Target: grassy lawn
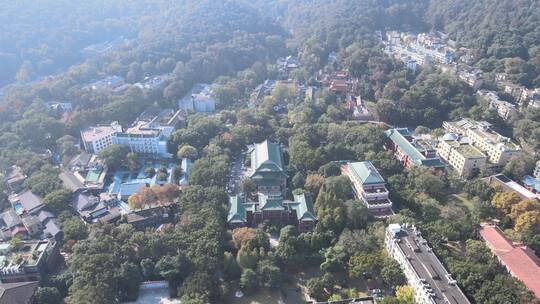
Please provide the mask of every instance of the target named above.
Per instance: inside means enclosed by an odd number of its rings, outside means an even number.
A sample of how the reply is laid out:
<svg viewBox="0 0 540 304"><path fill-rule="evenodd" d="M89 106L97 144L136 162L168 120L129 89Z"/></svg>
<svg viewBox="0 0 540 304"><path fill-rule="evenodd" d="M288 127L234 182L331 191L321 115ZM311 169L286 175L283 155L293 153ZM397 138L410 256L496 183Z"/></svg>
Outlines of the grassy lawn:
<svg viewBox="0 0 540 304"><path fill-rule="evenodd" d="M290 274L285 274L281 289L268 289L262 288L248 295L245 295L241 298L237 298L233 295L228 299L226 303L231 304L280 304L284 303L301 304L308 302L304 295L306 281L319 274L319 269L315 267L301 272Z"/></svg>
<svg viewBox="0 0 540 304"><path fill-rule="evenodd" d="M452 203L452 202L456 204L456 205L460 205L465 207L471 212L474 210L475 206L474 207L474 202L468 199L466 195L464 193L460 193L458 194L452 195L449 202Z"/></svg>
<svg viewBox="0 0 540 304"><path fill-rule="evenodd" d="M321 274L318 267L310 267L303 271L285 275L281 289L272 290L270 289L260 289L248 295L245 295L241 298L237 298L232 296L225 302L229 304L304 304L308 300L303 293L307 293L306 284L308 280ZM367 296L367 287L365 281L362 279L352 279L345 277L345 274L335 274L336 280L347 282L347 286L336 286L336 290L354 288Z"/></svg>

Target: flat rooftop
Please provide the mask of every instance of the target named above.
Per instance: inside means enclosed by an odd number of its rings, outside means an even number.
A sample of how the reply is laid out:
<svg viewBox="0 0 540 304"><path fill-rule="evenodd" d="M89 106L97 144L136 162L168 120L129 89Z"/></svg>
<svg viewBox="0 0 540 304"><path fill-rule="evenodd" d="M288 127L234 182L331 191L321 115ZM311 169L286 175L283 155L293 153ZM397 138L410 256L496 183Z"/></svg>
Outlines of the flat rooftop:
<svg viewBox="0 0 540 304"><path fill-rule="evenodd" d="M469 144L464 144L466 145L460 145L456 147L456 150L462 155L467 158L485 158L486 156L479 150L473 146Z"/></svg>
<svg viewBox="0 0 540 304"><path fill-rule="evenodd" d="M401 227L401 231L396 236L400 241L397 243L403 253L407 256L410 263L418 276L423 279L432 289L435 295L433 298L434 303L439 304L459 304L470 303L459 287L455 284L451 285L447 278L448 272L444 267L423 238L410 228ZM439 277L435 279L432 277Z"/></svg>

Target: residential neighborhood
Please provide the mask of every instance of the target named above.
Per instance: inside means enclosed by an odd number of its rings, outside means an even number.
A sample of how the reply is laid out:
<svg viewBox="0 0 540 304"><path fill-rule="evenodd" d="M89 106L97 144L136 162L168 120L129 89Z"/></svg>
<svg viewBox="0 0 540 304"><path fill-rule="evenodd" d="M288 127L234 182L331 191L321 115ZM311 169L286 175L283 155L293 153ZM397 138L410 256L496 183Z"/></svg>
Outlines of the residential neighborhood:
<svg viewBox="0 0 540 304"><path fill-rule="evenodd" d="M540 8L535 0L511 1L424 0L374 1L269 0L261 1L61 1L44 0L37 3L26 1L0 2L0 18L4 28L0 41L0 296L0 304L355 304L540 304L540 40L538 20Z"/></svg>

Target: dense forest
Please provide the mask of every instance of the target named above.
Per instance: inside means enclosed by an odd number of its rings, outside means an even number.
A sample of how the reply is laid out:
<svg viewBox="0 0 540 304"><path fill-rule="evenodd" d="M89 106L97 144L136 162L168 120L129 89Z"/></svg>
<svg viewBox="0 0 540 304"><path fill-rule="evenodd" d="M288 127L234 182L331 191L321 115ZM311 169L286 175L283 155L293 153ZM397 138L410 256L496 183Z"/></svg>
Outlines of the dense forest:
<svg viewBox="0 0 540 304"><path fill-rule="evenodd" d="M474 50L478 59L477 65L487 72L505 72L511 75L512 81L532 88L540 86L540 50L538 46L540 42L540 2L532 0L514 1L510 0L494 1L485 0L479 1L455 0L444 0L442 1L433 1L426 14L426 22L436 29L445 31L460 44Z"/></svg>
<svg viewBox="0 0 540 304"><path fill-rule="evenodd" d="M534 151L540 147L540 110L531 110L505 122L479 100L472 89L457 79L430 67L411 74L401 62L384 54L378 32L393 30L420 32L443 30L460 45L475 50L475 65L488 73L507 72L513 81L529 87L540 87L540 6L536 1L394 0L275 0L87 1L17 1L0 4L0 15L5 35L0 36L0 84L18 82L0 94L0 172L18 164L28 177L23 186L45 199L46 209L58 216L65 234L61 249L70 256L62 272L46 277L36 296L36 304L85 303L109 304L136 299L141 281L168 280L172 295L186 303L228 303L237 289L249 296L265 290L277 290L286 298L285 288L295 273L308 269L317 273L304 283L311 298L324 301L364 295L353 282L373 280L392 291L381 304L412 304L412 293L395 261L384 252L384 230L387 223L416 223L473 304L537 303L529 291L501 267L478 237L479 223L496 217L505 231L540 254L540 210L529 202L497 192L479 179L464 181L451 172L443 174L419 168L405 171L391 153L384 149L384 125L409 126L421 133L439 134L442 121L467 117L488 121ZM84 225L71 209L70 194L57 176L63 163L78 154L80 128L113 121L128 125L148 107L176 108L177 102L197 83L216 83L216 114L188 114L183 127L173 132L167 144L176 161L185 156L193 160L188 188L174 195L174 222L160 231L137 231L130 225ZM295 228L268 221L256 228L226 229L227 186L232 161L247 145L267 139L280 143L284 148L289 187L285 196L302 193L312 196L318 223L313 231L301 233ZM336 160L371 160L388 184L396 214L384 222L373 218L363 204L354 198ZM382 124L361 124L355 121L333 92L321 91L311 100L297 98L296 88L317 83L315 75L320 71L330 72L345 68L357 82L354 94L360 95ZM278 79L277 58L296 54L301 66L290 75L292 85L278 85L256 105L246 106L252 90L267 79ZM145 91L135 85L120 93L87 90L88 84L111 75L121 76L132 86L150 76L171 75L161 87ZM98 154L108 167L128 166L133 154L115 144ZM534 154L510 161L503 173L517 178L532 170ZM92 45L106 44L121 38L127 40L105 52L88 56L82 49ZM67 120L46 105L56 101L70 101L74 107ZM0 200L6 208L8 192L2 183ZM329 63L329 53L336 53L337 62ZM48 149L57 159L43 157ZM270 234L276 243L270 247ZM250 184L241 185L248 192Z"/></svg>

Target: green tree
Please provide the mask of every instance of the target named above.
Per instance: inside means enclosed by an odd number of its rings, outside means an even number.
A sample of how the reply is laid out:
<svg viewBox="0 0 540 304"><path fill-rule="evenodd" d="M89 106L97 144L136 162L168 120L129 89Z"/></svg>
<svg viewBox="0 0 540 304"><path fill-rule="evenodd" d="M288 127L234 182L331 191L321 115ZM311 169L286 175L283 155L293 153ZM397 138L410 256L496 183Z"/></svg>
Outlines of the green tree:
<svg viewBox="0 0 540 304"><path fill-rule="evenodd" d="M380 253L367 253L359 252L350 258L349 263L349 275L354 278L360 278L364 272L375 274L379 272L383 265L383 261L381 257Z"/></svg>
<svg viewBox="0 0 540 304"><path fill-rule="evenodd" d="M126 157L127 165L127 166L132 172L136 172L141 169L141 165L138 159L138 155L137 154L133 152L129 152Z"/></svg>
<svg viewBox="0 0 540 304"><path fill-rule="evenodd" d="M258 285L257 274L251 269L248 268L243 270L240 279L240 286L244 291L248 292L254 290Z"/></svg>
<svg viewBox="0 0 540 304"><path fill-rule="evenodd" d="M62 223L62 229L64 233L64 239L69 240L81 240L86 238L88 234L88 230L85 224L79 219L75 217L74 217L67 220Z"/></svg>
<svg viewBox="0 0 540 304"><path fill-rule="evenodd" d="M113 144L105 148L98 153L98 157L103 160L105 165L110 168L118 168L125 164L127 159L127 155L129 152L129 148L126 146Z"/></svg>
<svg viewBox="0 0 540 304"><path fill-rule="evenodd" d="M198 154L198 152L196 148L190 145L183 145L179 148L178 153L178 158L187 158L193 160L197 158Z"/></svg>
<svg viewBox="0 0 540 304"><path fill-rule="evenodd" d="M35 304L58 304L62 303L62 297L59 292L57 288L53 287L38 287L33 296Z"/></svg>
<svg viewBox="0 0 540 304"><path fill-rule="evenodd" d="M43 201L46 207L52 212L58 215L63 211L67 210L71 210L71 204L72 194L70 190L64 189L59 189L48 193L44 198Z"/></svg>
<svg viewBox="0 0 540 304"><path fill-rule="evenodd" d="M405 284L406 280L400 267L399 263L393 259L387 257L384 261L383 266L381 270L381 277L385 283L391 286L395 286Z"/></svg>
<svg viewBox="0 0 540 304"><path fill-rule="evenodd" d="M322 254L324 259L323 263L321 263L320 267L322 271L327 272L339 272L344 270L346 262L347 257L347 253L342 246L337 245L322 251Z"/></svg>

